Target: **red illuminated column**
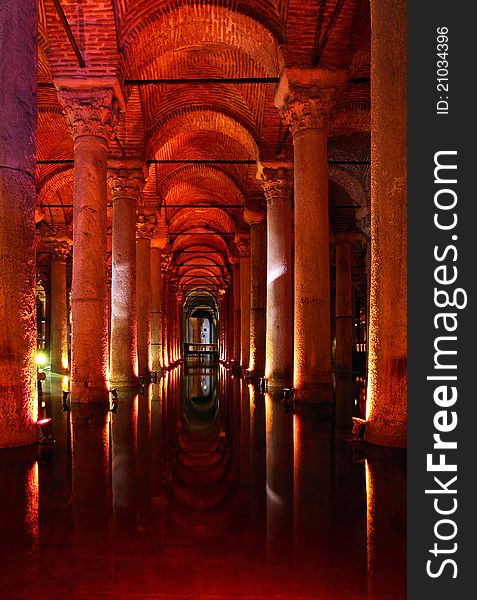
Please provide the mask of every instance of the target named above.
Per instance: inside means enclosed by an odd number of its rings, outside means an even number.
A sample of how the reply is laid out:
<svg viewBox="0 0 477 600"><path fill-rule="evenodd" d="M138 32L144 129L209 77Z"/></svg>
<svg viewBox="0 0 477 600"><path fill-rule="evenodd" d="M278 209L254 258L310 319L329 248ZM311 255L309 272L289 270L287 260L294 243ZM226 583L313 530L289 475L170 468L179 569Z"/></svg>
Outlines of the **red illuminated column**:
<svg viewBox="0 0 477 600"><path fill-rule="evenodd" d="M265 345L266 323L266 278L267 250L265 212L259 209L246 208L244 212L244 219L250 226L251 291L250 296L250 355L249 372L252 377L262 377L265 372Z"/></svg>
<svg viewBox="0 0 477 600"><path fill-rule="evenodd" d="M292 274L291 206L292 184L291 174L286 168L280 167L276 169L266 168L263 186L267 202L267 268L266 365L265 374L269 388L291 385L293 369L293 315Z"/></svg>
<svg viewBox="0 0 477 600"><path fill-rule="evenodd" d="M162 251L161 260L161 288L162 292L161 311L162 349L162 367L169 367L168 344L168 329L167 298L168 292L167 271L170 255L165 255Z"/></svg>
<svg viewBox="0 0 477 600"><path fill-rule="evenodd" d="M112 89L62 89L59 94L74 143L73 241L74 245L72 276L72 366L71 397L74 402L109 402L107 375L109 365L108 346L108 304L106 284L107 254L107 163L108 143L117 115L116 101Z"/></svg>
<svg viewBox="0 0 477 600"><path fill-rule="evenodd" d="M67 320L66 264L67 257L71 249L71 244L67 241L56 241L51 245L53 253L51 256L51 279L50 277L51 292L50 296L51 300L50 348L50 359L52 372L65 374L68 369L68 343Z"/></svg>
<svg viewBox="0 0 477 600"><path fill-rule="evenodd" d="M371 67L373 74L371 85L371 255L367 416L366 441L376 444L402 447L406 445L407 398L407 197L406 169L407 159L407 101L406 2L402 0L385 0L384 3L371 2L372 39L371 44Z"/></svg>
<svg viewBox="0 0 477 600"><path fill-rule="evenodd" d="M177 282L175 277L171 276L169 279L168 302L168 321L169 325L168 330L169 363L176 363L176 330L177 324L176 319L177 315L176 308L176 298Z"/></svg>
<svg viewBox="0 0 477 600"><path fill-rule="evenodd" d="M345 371L350 372L352 368L353 326L353 322L351 260L351 241L346 239L337 239L336 244L336 284L335 307L336 331L336 344L335 367L336 371Z"/></svg>
<svg viewBox="0 0 477 600"><path fill-rule="evenodd" d="M220 289L218 298L219 308L219 319L218 323L219 327L219 354L220 360L225 360L225 311L225 293L226 293L224 289Z"/></svg>
<svg viewBox="0 0 477 600"><path fill-rule="evenodd" d="M241 292L240 283L240 259L237 257L233 257L233 286L234 328L233 351L233 359L238 364L240 363L241 351L241 300L240 296Z"/></svg>
<svg viewBox="0 0 477 600"><path fill-rule="evenodd" d="M141 214L137 216L136 231L136 259L137 263L136 280L137 306L137 336L138 362L139 376L148 377L151 370L151 291L150 268L151 240L153 236L156 223L156 219L155 215L147 215Z"/></svg>
<svg viewBox="0 0 477 600"><path fill-rule="evenodd" d="M3 109L0 124L0 375L0 447L12 447L32 444L37 438L35 422L36 380L35 352L36 348L35 290L36 270L34 243L35 235L35 199L34 160L37 111L36 93L37 79L38 10L36 0L19 1L6 0L0 4L0 105Z"/></svg>
<svg viewBox="0 0 477 600"><path fill-rule="evenodd" d="M240 256L240 310L241 314L240 345L241 350L240 363L244 370L248 368L250 360L250 294L251 276L250 253L250 241L249 236L242 235L236 235L235 240Z"/></svg>
<svg viewBox="0 0 477 600"><path fill-rule="evenodd" d="M184 299L182 293L177 293L176 298L176 360L180 360L182 357L182 353L181 344L182 340L183 320L183 313L182 308ZM199 340L201 339L199 329Z"/></svg>
<svg viewBox="0 0 477 600"><path fill-rule="evenodd" d="M151 276L151 342L152 370L160 375L163 363L162 354L162 300L163 296L162 287L161 255L162 251L167 242L166 227L158 227L151 242L151 264L150 268Z"/></svg>
<svg viewBox="0 0 477 600"><path fill-rule="evenodd" d="M295 398L304 401L330 401L331 371L330 287L329 250L328 161L327 148L330 113L338 88L346 82L346 73L339 71L328 71L320 69L306 70L291 69L282 76L275 101L293 135L294 154L295 249L294 282L294 378Z"/></svg>
<svg viewBox="0 0 477 600"><path fill-rule="evenodd" d="M119 168L109 171L109 183L112 190L113 211L112 230L112 275L111 298L111 357L110 361L111 371L111 381L115 384L133 384L137 382L138 371L137 344L136 283L136 207L144 177L142 169L133 169Z"/></svg>

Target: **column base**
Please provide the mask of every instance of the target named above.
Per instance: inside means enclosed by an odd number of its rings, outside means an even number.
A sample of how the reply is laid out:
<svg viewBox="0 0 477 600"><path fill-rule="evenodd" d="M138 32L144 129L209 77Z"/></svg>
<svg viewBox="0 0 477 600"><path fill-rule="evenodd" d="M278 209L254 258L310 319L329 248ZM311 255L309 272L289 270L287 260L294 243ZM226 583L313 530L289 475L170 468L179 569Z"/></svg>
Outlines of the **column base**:
<svg viewBox="0 0 477 600"><path fill-rule="evenodd" d="M333 403L333 391L331 383L321 383L295 389L294 394L294 401L300 403Z"/></svg>
<svg viewBox="0 0 477 600"><path fill-rule="evenodd" d="M111 376L110 381L112 387L136 387L140 384L138 376L120 377L115 377Z"/></svg>
<svg viewBox="0 0 477 600"><path fill-rule="evenodd" d="M272 392L275 393L282 391L285 388L292 388L292 382L291 384L292 377L271 377L266 380L266 389Z"/></svg>
<svg viewBox="0 0 477 600"><path fill-rule="evenodd" d="M69 375L70 371L68 368L60 367L51 365L50 373L58 375L62 377L66 375Z"/></svg>
<svg viewBox="0 0 477 600"><path fill-rule="evenodd" d="M109 405L110 399L110 394L108 389L104 387L87 386L75 384L74 380L71 384L71 402L75 404L99 404Z"/></svg>
<svg viewBox="0 0 477 600"><path fill-rule="evenodd" d="M256 370L251 371L247 369L244 374L244 378L253 382L257 382L264 377L263 373Z"/></svg>
<svg viewBox="0 0 477 600"><path fill-rule="evenodd" d="M380 446L384 446L396 448L407 448L407 428L406 423L383 420L371 420L366 423L366 427L364 441L369 444Z"/></svg>

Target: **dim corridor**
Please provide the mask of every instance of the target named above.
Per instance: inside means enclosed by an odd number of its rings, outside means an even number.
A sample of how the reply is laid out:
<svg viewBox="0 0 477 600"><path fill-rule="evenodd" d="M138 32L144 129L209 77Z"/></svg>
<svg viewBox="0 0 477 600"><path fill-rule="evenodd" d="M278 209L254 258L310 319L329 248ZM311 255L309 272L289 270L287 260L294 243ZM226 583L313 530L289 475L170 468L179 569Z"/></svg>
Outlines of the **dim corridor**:
<svg viewBox="0 0 477 600"><path fill-rule="evenodd" d="M400 599L405 598L405 459L402 451L390 449L365 450L344 440L350 416L360 414L360 382L342 375L335 380L335 405L327 403L293 406L232 374L223 367L200 364L192 359L135 394L118 388L118 412L110 412L103 406L73 404L70 411L63 411L62 392L66 379L50 374L39 396L40 418L51 417L52 440L40 445L40 458L32 447L3 453L0 458L0 585L4 599L109 598L149 598L182 600L263 599L329 600Z"/></svg>

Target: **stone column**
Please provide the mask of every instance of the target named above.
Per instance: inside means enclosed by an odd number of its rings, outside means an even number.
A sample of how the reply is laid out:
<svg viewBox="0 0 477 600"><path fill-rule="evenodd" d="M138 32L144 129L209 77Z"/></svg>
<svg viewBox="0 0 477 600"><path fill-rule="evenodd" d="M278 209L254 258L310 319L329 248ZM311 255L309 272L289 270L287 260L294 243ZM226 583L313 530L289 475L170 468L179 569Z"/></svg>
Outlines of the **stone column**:
<svg viewBox="0 0 477 600"><path fill-rule="evenodd" d="M36 367L35 362L36 342L35 291L36 269L34 244L35 236L35 199L34 160L37 111L36 93L37 79L38 10L36 0L15 1L6 0L0 4L0 105L2 109L2 119L0 123L0 370L0 448L28 445L36 441Z"/></svg>
<svg viewBox="0 0 477 600"><path fill-rule="evenodd" d="M162 281L161 258L161 252L167 242L167 237L165 228L160 229L162 230L157 229L151 243L151 263L150 267L151 279L151 342L152 370L161 375L163 361L162 354L162 310L163 298Z"/></svg>
<svg viewBox="0 0 477 600"><path fill-rule="evenodd" d="M406 446L407 394L407 188L406 182L407 146L407 71L406 32L407 13L405 0L385 0L384 3L371 2L372 39L371 44L371 69L373 73L371 88L371 261L367 417L365 440L371 443L401 447Z"/></svg>
<svg viewBox="0 0 477 600"><path fill-rule="evenodd" d="M59 92L59 98L63 106L69 129L74 141L74 161L73 232L74 251L72 273L72 366L71 395L73 401L83 403L109 402L107 375L109 369L108 342L108 303L106 287L107 249L107 163L108 143L117 115L117 104L112 89L64 89Z"/></svg>
<svg viewBox="0 0 477 600"><path fill-rule="evenodd" d="M266 362L265 375L269 389L291 385L293 373L293 335L292 248L291 225L292 219L291 204L292 186L291 173L283 165L276 169L266 168L263 186L267 202L267 290L266 341Z"/></svg>
<svg viewBox="0 0 477 600"><path fill-rule="evenodd" d="M162 367L168 367L170 363L168 355L168 325L167 302L168 286L166 272L167 274L168 258L163 256L161 262L161 281L162 291L161 312L162 310L161 318L162 340Z"/></svg>
<svg viewBox="0 0 477 600"><path fill-rule="evenodd" d="M261 210L253 210L247 207L244 212L244 219L250 226L250 257L251 265L250 310L250 355L249 374L253 377L262 377L265 372L265 345L266 323L266 278L267 250L265 212Z"/></svg>
<svg viewBox="0 0 477 600"><path fill-rule="evenodd" d="M233 257L233 302L234 312L233 310L234 326L233 353L233 359L236 364L240 364L241 352L241 308L240 267L240 259L237 257Z"/></svg>
<svg viewBox="0 0 477 600"><path fill-rule="evenodd" d="M111 381L115 384L131 385L137 383L138 371L137 341L136 280L136 209L141 187L144 181L143 169L117 168L109 170L109 183L112 190L113 215L112 228L112 275L111 298Z"/></svg>
<svg viewBox="0 0 477 600"><path fill-rule="evenodd" d="M295 252L294 341L294 380L295 396L297 400L330 401L331 371L330 290L329 255L329 227L327 146L330 115L337 88L346 82L346 73L339 71L328 71L321 69L305 70L291 69L282 76L275 102L293 135L294 153Z"/></svg>
<svg viewBox="0 0 477 600"><path fill-rule="evenodd" d="M353 327L352 284L351 263L351 249L352 245L350 240L337 238L336 243L336 291L335 304L336 338L335 371L352 372Z"/></svg>
<svg viewBox="0 0 477 600"><path fill-rule="evenodd" d="M218 318L218 334L219 354L219 358L221 361L225 360L225 328L224 324L225 314L225 296L226 292L223 288L218 290L218 309L219 313Z"/></svg>
<svg viewBox="0 0 477 600"><path fill-rule="evenodd" d="M176 337L176 300L175 296L177 288L177 283L175 277L171 276L169 279L168 294L168 342L169 364L174 364L176 361L175 345Z"/></svg>
<svg viewBox="0 0 477 600"><path fill-rule="evenodd" d="M136 259L137 263L136 282L137 304L137 337L138 359L138 371L140 376L148 377L152 367L151 360L151 293L150 270L150 256L151 242L156 224L156 219L155 215L147 215L141 214L137 216L136 231Z"/></svg>
<svg viewBox="0 0 477 600"><path fill-rule="evenodd" d="M226 301L225 321L226 339L225 345L226 351L226 361L229 362L233 359L233 342L234 336L233 307L233 282L229 286L227 290Z"/></svg>
<svg viewBox="0 0 477 600"><path fill-rule="evenodd" d="M68 371L68 343L67 320L67 302L66 279L66 261L72 245L67 241L56 241L51 245L53 253L51 256L51 275L50 279L51 295L50 356L51 368L52 372L64 374Z"/></svg>
<svg viewBox="0 0 477 600"><path fill-rule="evenodd" d="M175 305L176 311L176 336L175 343L176 361L180 360L182 357L182 348L181 348L183 324L182 319L182 308L183 298L182 294L178 292L176 295L176 301ZM200 328L199 330L199 339L201 339Z"/></svg>
<svg viewBox="0 0 477 600"><path fill-rule="evenodd" d="M250 300L251 278L250 251L250 241L249 236L241 235L236 235L235 240L240 256L240 305L241 319L240 342L241 353L240 358L240 363L243 369L248 369L250 360Z"/></svg>

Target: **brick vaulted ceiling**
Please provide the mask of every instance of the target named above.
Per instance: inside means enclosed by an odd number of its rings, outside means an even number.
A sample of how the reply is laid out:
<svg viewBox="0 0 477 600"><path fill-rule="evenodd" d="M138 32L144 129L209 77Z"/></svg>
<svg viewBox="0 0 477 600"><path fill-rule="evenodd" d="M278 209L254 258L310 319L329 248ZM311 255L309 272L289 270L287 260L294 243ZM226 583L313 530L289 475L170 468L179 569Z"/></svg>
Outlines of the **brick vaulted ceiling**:
<svg viewBox="0 0 477 600"><path fill-rule="evenodd" d="M72 160L73 147L54 87L66 78L103 82L107 77L123 81L126 104L110 148L111 156L155 160L225 160L273 161L281 149L292 161L293 147L273 102L276 85L272 83L195 83L140 85L128 82L147 79L277 78L285 67L292 66L348 69L349 81L335 107L329 145L330 181L331 223L336 230L356 229L355 210L349 206L367 204L369 183L369 164L341 164L347 161L369 162L369 120L370 30L369 0L216 0L206 1L174 0L59 0L85 63L81 68L66 34L53 0L40 0L38 88L39 112L36 153L38 161ZM172 267L179 276L179 286L193 280L197 286L213 290L228 285L231 255L236 253L234 233L247 230L241 206L263 204L263 194L257 174L257 164L184 164L176 163L149 164L147 181L141 196L142 211L159 213L167 222ZM37 164L37 201L42 219L38 226L43 238L72 224L73 171L71 163Z"/></svg>

